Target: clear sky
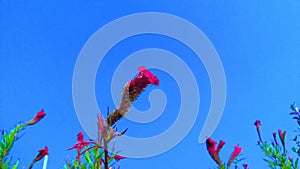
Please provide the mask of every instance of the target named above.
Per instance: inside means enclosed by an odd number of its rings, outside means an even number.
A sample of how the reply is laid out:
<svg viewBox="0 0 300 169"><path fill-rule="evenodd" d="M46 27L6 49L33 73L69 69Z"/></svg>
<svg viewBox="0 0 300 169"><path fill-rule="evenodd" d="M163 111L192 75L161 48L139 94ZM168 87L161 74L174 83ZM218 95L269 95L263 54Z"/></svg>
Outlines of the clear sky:
<svg viewBox="0 0 300 169"><path fill-rule="evenodd" d="M11 154L14 160L21 159L20 168L27 167L40 149L47 145L49 149L49 169L62 168L68 155L75 158L75 151L67 151L76 141L76 136L79 131L84 131L77 118L72 97L72 78L76 61L83 46L94 33L109 22L130 14L142 12L157 12L168 13L183 18L196 26L209 38L219 55L225 71L227 86L227 96L223 115L219 124L211 137L218 141L222 138L226 143L221 152L221 158L226 162L236 143L243 148L242 156L251 168L267 168L260 150L256 143L258 139L253 123L257 119L262 121L262 135L267 141L272 139L271 133L278 129L287 130L287 140L291 139L297 126L288 114L290 111L289 106L293 101L300 102L300 1L288 1L216 1L177 0L169 1L106 1L67 2L55 1L7 1L1 0L0 6L0 128L8 130L18 122L29 120L43 107L47 115L41 122L23 131L21 140L16 142ZM142 169L216 168L215 164L207 152L205 144L199 144L198 138L210 107L211 91L209 77L203 64L195 54L184 44L164 36L149 34L145 34L126 39L115 45L107 54L98 68L95 84L95 91L100 111L106 114L106 107L115 108L110 91L113 73L122 60L134 52L142 49L157 48L173 52L187 64L196 78L200 93L200 109L193 128L181 142L169 151L153 157L137 159L129 158L120 162L121 169ZM143 111L151 107L148 97L150 92L156 88L164 91L167 101L166 107L159 118L149 124L139 124L123 118L117 125L120 130L128 128L127 136L144 138L158 134L168 129L179 113L180 93L175 77L157 69L151 69L161 81L161 85L157 87L149 87L134 104L136 108ZM121 77L129 80L133 77ZM41 166L41 162L34 167ZM184 34L190 33L182 30Z"/></svg>

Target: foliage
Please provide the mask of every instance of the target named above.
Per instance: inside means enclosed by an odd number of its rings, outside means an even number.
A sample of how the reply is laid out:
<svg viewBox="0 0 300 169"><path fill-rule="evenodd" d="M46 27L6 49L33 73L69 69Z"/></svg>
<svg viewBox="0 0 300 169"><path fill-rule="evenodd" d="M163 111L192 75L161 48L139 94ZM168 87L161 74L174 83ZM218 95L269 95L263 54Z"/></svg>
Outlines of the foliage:
<svg viewBox="0 0 300 169"><path fill-rule="evenodd" d="M290 157L290 154L286 148L286 131L283 131L279 129L278 132L273 132L273 141L270 143L266 142L268 141L263 141L261 134L261 124L259 120L257 120L254 124L256 127L259 138L258 145L260 147L264 154L267 158L263 159L268 163L269 168L276 169L298 169L299 163L298 165L299 158L294 159ZM296 105L296 103L294 103L290 106L293 112L290 113L297 122L297 123L300 127L300 122L299 109ZM297 147L293 147L291 150L297 154L297 156L300 157L300 147L299 134L297 134L293 140L296 143ZM280 141L280 144L278 143L277 138L277 133ZM297 132L299 133L300 129L298 128Z"/></svg>
<svg viewBox="0 0 300 169"><path fill-rule="evenodd" d="M11 150L14 144L19 138L18 139L18 134L21 130L30 125L34 125L35 124L42 119L45 115L44 111L42 110L37 113L37 114L34 118L26 123L20 123L18 124L8 132L4 131L2 131L2 137L0 141L0 169L9 169L9 168L13 169L17 169L19 165L19 161L18 161L13 164L11 164L11 161L12 157L8 157L9 153ZM32 167L33 165L35 163L32 163Z"/></svg>

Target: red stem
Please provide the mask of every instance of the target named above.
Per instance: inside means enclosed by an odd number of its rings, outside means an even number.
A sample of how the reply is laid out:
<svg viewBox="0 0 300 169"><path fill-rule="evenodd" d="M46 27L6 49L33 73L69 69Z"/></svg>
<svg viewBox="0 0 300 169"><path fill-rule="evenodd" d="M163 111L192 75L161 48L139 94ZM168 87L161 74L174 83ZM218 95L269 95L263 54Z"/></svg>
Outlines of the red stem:
<svg viewBox="0 0 300 169"><path fill-rule="evenodd" d="M108 164L108 160L109 158L108 153L107 149L108 151L108 143L106 139L104 139L104 149L105 157L104 161L105 169L109 169Z"/></svg>

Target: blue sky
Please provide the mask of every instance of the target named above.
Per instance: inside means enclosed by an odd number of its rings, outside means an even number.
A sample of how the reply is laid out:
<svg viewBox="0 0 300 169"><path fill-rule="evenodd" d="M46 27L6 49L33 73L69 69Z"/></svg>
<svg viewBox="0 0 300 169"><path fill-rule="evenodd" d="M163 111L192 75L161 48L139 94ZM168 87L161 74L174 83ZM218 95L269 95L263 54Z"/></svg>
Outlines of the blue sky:
<svg viewBox="0 0 300 169"><path fill-rule="evenodd" d="M266 2L254 1L249 2L219 1L179 1L175 0L171 2L150 1L70 2L63 3L52 1L43 2L35 1L26 2L22 1L16 2L0 1L0 128L7 130L19 122L31 119L42 107L48 115L40 123L23 131L21 140L17 141L12 151L15 160L21 159L21 166L27 167L40 149L47 145L49 149L49 168L62 168L68 155L75 158L75 153L66 150L76 142L76 134L83 130L77 118L72 99L72 77L77 58L84 44L95 32L106 24L120 17L139 12L162 12L178 16L187 20L197 26L210 40L216 49L223 64L226 76L227 86L227 97L223 116L212 138L216 140L224 139L226 143L221 152L222 159L226 161L236 143L243 147L242 157L246 158L245 162L252 168L267 168L259 148L256 144L257 136L253 123L257 119L262 120L263 130L263 137L267 140L271 140L271 133L280 128L288 131L287 138L291 139L297 126L291 119L289 106L293 101L300 102L300 58L300 3L296 1L270 1ZM209 109L211 96L210 82L205 68L199 59L186 46L166 37L154 35L143 35L126 39L112 48L99 67L95 82L97 99L101 112L106 112L106 106L115 108L110 93L111 77L118 64L132 52L146 48L159 48L171 51L179 56L190 68L196 77L201 96L199 114L192 129L182 142L167 152L150 158L136 159L128 158L120 163L121 167L133 169L168 168L176 169L183 168L215 168L216 166L207 153L205 145L198 143L198 138ZM150 87L134 104L139 110L146 110L150 105L147 97L152 89L160 89L164 91L168 101L166 108L161 117L155 121L148 124L137 124L123 119L117 124L120 130L128 127L128 135L136 137L148 137L159 133L167 129L178 114L179 93L176 81L168 74L158 70L152 70L161 79L161 85L157 87ZM36 167L42 166L40 162Z"/></svg>

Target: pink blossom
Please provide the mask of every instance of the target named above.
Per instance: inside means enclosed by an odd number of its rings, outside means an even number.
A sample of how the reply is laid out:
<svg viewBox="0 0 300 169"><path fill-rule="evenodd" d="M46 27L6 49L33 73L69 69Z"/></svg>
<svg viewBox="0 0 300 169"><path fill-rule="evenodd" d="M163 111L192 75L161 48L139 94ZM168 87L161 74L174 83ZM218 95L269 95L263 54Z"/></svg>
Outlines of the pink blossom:
<svg viewBox="0 0 300 169"><path fill-rule="evenodd" d="M234 159L241 153L242 149L243 148L239 147L238 143L234 148L234 150L231 155L229 159L227 164L228 168L229 168Z"/></svg>
<svg viewBox="0 0 300 169"><path fill-rule="evenodd" d="M90 142L84 141L84 137L82 132L79 132L77 135L77 143L72 146L73 147L68 148L68 150L75 149L76 147L77 151L77 156L76 160L79 162L80 160L81 150L85 147L94 142Z"/></svg>
<svg viewBox="0 0 300 169"><path fill-rule="evenodd" d="M91 142L88 142L84 141L84 137L82 132L79 132L77 135L77 143L73 145L73 146L68 149L68 150L75 149L73 148L81 149L89 145Z"/></svg>
<svg viewBox="0 0 300 169"><path fill-rule="evenodd" d="M259 142L258 143L262 142L261 134L260 130L261 132L261 122L258 120L256 120L254 124L256 127L259 138Z"/></svg>
<svg viewBox="0 0 300 169"><path fill-rule="evenodd" d="M216 142L210 138L207 138L206 143L207 149L210 155L215 162L221 167L223 167L223 164L219 156L219 152L221 148L222 148L225 143L224 141L220 141L220 142L217 149L216 148Z"/></svg>
<svg viewBox="0 0 300 169"><path fill-rule="evenodd" d="M159 81L157 77L151 72L148 70L143 66L142 66L138 68L139 72L139 73L134 79L129 82L129 94L130 100L131 102L137 99L137 98L141 92L143 92L146 87L150 84L157 85L159 85Z"/></svg>
<svg viewBox="0 0 300 169"><path fill-rule="evenodd" d="M285 152L285 139L286 131L283 132L279 129L278 131L279 137L283 146Z"/></svg>
<svg viewBox="0 0 300 169"><path fill-rule="evenodd" d="M44 119L45 114L46 115L43 109L41 110L40 110L32 120L26 123L26 125L31 125L35 124L41 120L43 117Z"/></svg>

